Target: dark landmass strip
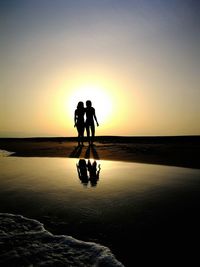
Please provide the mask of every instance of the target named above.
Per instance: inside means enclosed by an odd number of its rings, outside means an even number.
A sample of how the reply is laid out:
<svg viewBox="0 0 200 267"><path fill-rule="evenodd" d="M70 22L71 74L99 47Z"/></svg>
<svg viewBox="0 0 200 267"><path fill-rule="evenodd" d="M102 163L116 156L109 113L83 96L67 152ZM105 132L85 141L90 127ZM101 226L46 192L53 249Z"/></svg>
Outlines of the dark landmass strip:
<svg viewBox="0 0 200 267"><path fill-rule="evenodd" d="M23 138L0 138L0 149L7 150L16 153L12 156L51 157L93 158L99 159L116 160L134 162L168 165L195 168L200 168L200 136L152 136L148 137L116 136L97 136L95 139L95 145L89 148L85 138L85 146L80 148L77 147L77 137L45 137Z"/></svg>

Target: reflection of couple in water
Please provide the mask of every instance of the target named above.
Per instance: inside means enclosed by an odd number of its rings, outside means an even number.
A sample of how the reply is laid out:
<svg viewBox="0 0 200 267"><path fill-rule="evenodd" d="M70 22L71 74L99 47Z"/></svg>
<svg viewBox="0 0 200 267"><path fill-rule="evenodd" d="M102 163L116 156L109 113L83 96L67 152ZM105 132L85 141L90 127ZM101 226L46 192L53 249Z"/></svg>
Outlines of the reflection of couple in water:
<svg viewBox="0 0 200 267"><path fill-rule="evenodd" d="M90 181L91 186L93 187L97 185L97 181L99 180L100 166L100 164L97 165L97 163L95 160L92 164L90 160L89 159L87 163L85 159L80 159L78 163L76 164L79 178L81 181L83 185L87 186Z"/></svg>
<svg viewBox="0 0 200 267"><path fill-rule="evenodd" d="M87 101L86 102L86 109L83 102L79 102L75 111L74 116L74 127L77 127L78 135L78 146L83 145L84 131L86 127L87 137L89 145L92 145L94 141L95 131L95 126L94 119L96 122L97 126L99 126L95 112L95 110L92 106L92 102L89 100ZM84 120L84 116L86 113L86 121Z"/></svg>

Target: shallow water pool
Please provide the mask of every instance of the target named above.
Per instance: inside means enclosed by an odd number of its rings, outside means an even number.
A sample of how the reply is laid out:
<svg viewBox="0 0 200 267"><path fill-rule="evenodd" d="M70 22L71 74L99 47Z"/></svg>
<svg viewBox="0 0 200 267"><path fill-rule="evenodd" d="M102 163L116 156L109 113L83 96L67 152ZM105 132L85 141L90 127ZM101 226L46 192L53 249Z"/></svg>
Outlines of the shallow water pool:
<svg viewBox="0 0 200 267"><path fill-rule="evenodd" d="M197 211L199 207L199 189L200 170L184 168L145 164L98 160L92 171L88 169L88 159L81 163L79 159L59 158L33 158L11 157L1 157L0 162L0 213L20 214L27 217L39 220L53 233L69 235L82 240L100 243L109 247L126 266L131 266L138 258L140 254L148 253L152 248L159 249L158 242L163 242L163 246L169 239L173 242L181 242L181 235L188 239L195 233L188 233L188 227L193 227L192 232L197 230ZM95 163L92 158L89 163ZM136 255L133 259L133 250ZM131 241L132 246L128 245Z"/></svg>

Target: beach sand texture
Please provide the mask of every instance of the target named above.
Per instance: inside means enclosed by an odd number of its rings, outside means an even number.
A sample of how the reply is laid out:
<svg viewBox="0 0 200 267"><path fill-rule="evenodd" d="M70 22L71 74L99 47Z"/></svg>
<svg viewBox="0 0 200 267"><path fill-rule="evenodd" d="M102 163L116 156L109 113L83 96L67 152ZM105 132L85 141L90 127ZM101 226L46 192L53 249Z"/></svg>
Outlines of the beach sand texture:
<svg viewBox="0 0 200 267"><path fill-rule="evenodd" d="M13 156L50 157L60 157L83 158L90 158L110 160L115 160L135 162L158 164L196 168L200 168L200 136L187 136L165 137L128 137L106 136L100 136L96 138L94 146L89 147L85 139L84 147L77 147L77 139L72 137L38 138L0 138L0 148L8 151L15 152Z"/></svg>

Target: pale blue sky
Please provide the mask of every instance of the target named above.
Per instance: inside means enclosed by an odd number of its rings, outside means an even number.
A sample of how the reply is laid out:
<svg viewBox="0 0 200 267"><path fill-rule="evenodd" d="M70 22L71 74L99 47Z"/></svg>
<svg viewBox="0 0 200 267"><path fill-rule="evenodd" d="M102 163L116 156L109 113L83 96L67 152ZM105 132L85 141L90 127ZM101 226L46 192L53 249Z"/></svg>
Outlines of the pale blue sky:
<svg viewBox="0 0 200 267"><path fill-rule="evenodd" d="M1 41L0 45L1 67L0 109L1 115L0 136L7 136L42 136L50 135L59 136L71 136L76 134L70 120L65 119L66 114L60 119L62 109L58 110L59 97L63 95L63 91L71 90L68 85L72 83L72 78L79 80L83 76L91 77L91 81L103 80L107 91L111 90L105 83L114 85L117 93L122 102L117 104L118 110L122 110L120 121L114 123L113 127L108 128L104 125L98 130L98 134L123 135L167 135L200 134L200 87L200 58L199 54L200 40L200 1L128 0L100 0L70 0L44 1L30 0L17 1L0 1L0 14L1 20L0 27ZM60 106L64 105L60 98Z"/></svg>

